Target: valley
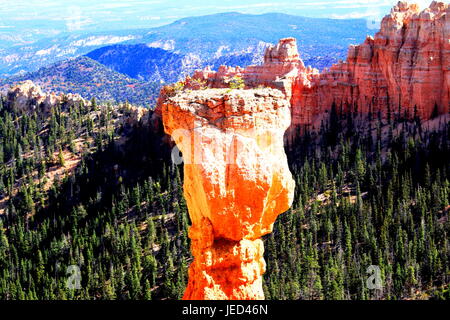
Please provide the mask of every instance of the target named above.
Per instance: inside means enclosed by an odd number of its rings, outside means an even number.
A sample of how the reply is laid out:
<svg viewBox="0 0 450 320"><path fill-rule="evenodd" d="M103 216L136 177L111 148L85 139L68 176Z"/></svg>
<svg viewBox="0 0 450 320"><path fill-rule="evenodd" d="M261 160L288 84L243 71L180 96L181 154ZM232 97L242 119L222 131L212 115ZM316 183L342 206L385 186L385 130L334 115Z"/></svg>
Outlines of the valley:
<svg viewBox="0 0 450 320"><path fill-rule="evenodd" d="M196 299L343 300L450 300L450 79L449 4L434 1L426 9L400 0L382 20L379 30L368 29L366 20L308 18L278 13L250 14L231 12L182 19L156 28L61 35L26 44L11 45L0 49L0 204L0 300L163 300ZM68 283L73 266L79 270L79 286L75 288ZM368 272L376 270L378 287L368 285ZM201 155L199 162L189 162L193 150Z"/></svg>

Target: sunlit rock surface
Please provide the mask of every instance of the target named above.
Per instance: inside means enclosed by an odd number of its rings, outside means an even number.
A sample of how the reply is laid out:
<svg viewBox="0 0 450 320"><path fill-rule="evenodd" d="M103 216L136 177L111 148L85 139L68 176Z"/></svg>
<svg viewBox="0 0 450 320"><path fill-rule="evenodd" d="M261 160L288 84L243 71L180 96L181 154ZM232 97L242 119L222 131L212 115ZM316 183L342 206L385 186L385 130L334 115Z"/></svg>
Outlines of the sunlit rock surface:
<svg viewBox="0 0 450 320"><path fill-rule="evenodd" d="M211 89L181 92L171 97L159 100L165 131L171 135L182 152L184 161L184 193L192 222L189 233L194 260L189 269L189 280L184 299L263 299L262 278L265 269L263 241L259 238L271 231L277 216L287 210L292 202L295 185L290 172L283 146L283 134L291 123L289 104L281 91L267 88L250 90Z"/></svg>

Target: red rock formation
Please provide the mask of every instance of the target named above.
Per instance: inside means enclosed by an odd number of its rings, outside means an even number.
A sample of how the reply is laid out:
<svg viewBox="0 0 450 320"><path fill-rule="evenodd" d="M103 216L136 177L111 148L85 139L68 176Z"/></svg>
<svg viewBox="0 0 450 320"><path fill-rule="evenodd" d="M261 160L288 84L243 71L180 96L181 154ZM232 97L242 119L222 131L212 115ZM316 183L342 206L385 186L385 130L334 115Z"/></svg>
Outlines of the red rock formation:
<svg viewBox="0 0 450 320"><path fill-rule="evenodd" d="M172 92L172 97L162 96L159 100L165 131L172 136L183 154L184 162L184 193L192 223L189 233L194 260L189 269L189 280L184 299L263 299L262 276L265 270L262 236L272 231L273 224L278 215L289 208L293 200L294 182L289 170L283 144L283 134L290 124L289 104L279 90L265 88L248 90L209 89L196 91Z"/></svg>
<svg viewBox="0 0 450 320"><path fill-rule="evenodd" d="M350 47L347 61L334 66L328 71L323 73L316 82L318 100L315 106L321 112L323 107L327 108L334 100L338 106L343 105L344 111L356 105L359 111L365 113L369 112L387 114L388 110L398 112L402 115L413 116L417 108L417 115L424 119L430 118L436 105L441 113L447 113L449 108L450 76L450 26L449 5L441 2L434 2L427 8L421 12L416 4L409 5L405 2L399 2L382 21L380 30L374 38L368 37L362 45Z"/></svg>
<svg viewBox="0 0 450 320"><path fill-rule="evenodd" d="M364 114L381 112L384 117L390 112L411 117L416 114L423 119L429 119L435 111L441 114L449 112L450 96L450 8L448 4L433 1L429 8L420 11L417 5L400 1L382 21L380 30L373 38L369 36L363 44L350 47L347 60L337 64L319 74L318 70L305 67L298 55L295 38L281 39L277 46L267 49L263 66L250 66L245 69L222 67L216 72L206 69L195 73L193 78L206 81L209 87L228 87L227 79L237 76L242 77L248 87L268 86L281 89L291 104L293 125L313 124L315 120L329 110L334 101L339 111L345 112L354 111Z"/></svg>

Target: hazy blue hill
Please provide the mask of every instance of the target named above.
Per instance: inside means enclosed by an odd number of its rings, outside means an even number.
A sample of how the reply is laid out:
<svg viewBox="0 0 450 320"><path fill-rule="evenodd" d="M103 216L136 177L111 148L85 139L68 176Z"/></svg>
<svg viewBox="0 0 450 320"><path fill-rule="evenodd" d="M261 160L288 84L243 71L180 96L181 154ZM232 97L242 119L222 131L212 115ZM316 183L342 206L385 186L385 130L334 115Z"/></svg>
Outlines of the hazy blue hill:
<svg viewBox="0 0 450 320"><path fill-rule="evenodd" d="M323 57L330 57L330 62L334 62L338 59L346 59L347 48L350 44L362 42L368 34L373 34L373 30L368 29L365 20L343 20L310 18L277 13L254 15L235 13L223 13L200 17L193 17L182 19L164 27L156 28L142 39L147 43L157 42L165 39L174 41L174 49L182 53L196 52L206 58L210 58L217 53L218 48L225 46L221 53L223 55L234 53L251 53L260 42L275 43L281 38L290 37L295 37L298 42L300 54L307 64L322 68L324 63L315 63Z"/></svg>
<svg viewBox="0 0 450 320"><path fill-rule="evenodd" d="M194 64L191 69L186 63L186 58L181 55L158 48L149 47L144 44L138 44L136 45L115 45L103 47L93 51L87 54L88 57L101 63L116 71L127 75L133 78L149 81L158 82L174 82L182 73L195 68L200 67L200 64Z"/></svg>
<svg viewBox="0 0 450 320"><path fill-rule="evenodd" d="M77 58L71 59L56 63L48 67L41 68L37 71L18 76L13 77L0 81L0 86L4 91L11 85L17 82L25 80L31 80L40 86L46 92L79 93L84 97L89 99L93 97L99 100L106 101L122 102L127 101L136 104L152 106L159 92L159 85L149 82L145 82L130 78L120 73L116 72L93 60L87 57L82 56Z"/></svg>
<svg viewBox="0 0 450 320"><path fill-rule="evenodd" d="M85 56L95 60L113 70L127 75L136 79L161 83L172 83L191 75L195 70L209 65L216 69L221 65L238 66L245 66L262 62L262 56L263 50L256 48L254 52L248 53L234 53L208 59L192 53L184 55L165 50L159 48L149 47L145 44L127 45L123 44L119 44L96 49Z"/></svg>
<svg viewBox="0 0 450 320"><path fill-rule="evenodd" d="M223 57L230 56L230 60L257 62L268 43L275 43L281 38L291 36L297 38L301 55L306 64L321 68L328 66L339 59L344 59L349 44L362 42L367 34L373 34L373 30L368 30L365 20L341 20L310 18L277 13L253 15L232 12L205 16L185 18L168 25L147 29L113 31L94 33L78 33L66 34L55 38L43 39L35 43L13 47L0 51L0 75L6 76L21 72L34 71L43 66L72 57L83 55L101 47L119 44L145 44L151 47L159 47L183 56L189 54L191 63L199 59L201 63L215 63L212 59L221 59L226 62Z"/></svg>
<svg viewBox="0 0 450 320"><path fill-rule="evenodd" d="M232 42L239 42L245 39L270 42L274 42L283 37L296 37L300 45L309 45L315 43L334 46L336 45L347 46L348 41L355 41L360 40L368 34L372 34L373 30L367 29L366 20L362 19L341 20L331 19L302 17L278 13L271 13L259 15L253 15L230 12L198 17L184 18L166 26L155 28L142 39L147 42L163 39L172 39L180 41L179 48L188 49L191 43L180 42L184 40L192 41L201 40L203 44L206 41L223 43ZM213 48L203 45L204 48L213 52Z"/></svg>

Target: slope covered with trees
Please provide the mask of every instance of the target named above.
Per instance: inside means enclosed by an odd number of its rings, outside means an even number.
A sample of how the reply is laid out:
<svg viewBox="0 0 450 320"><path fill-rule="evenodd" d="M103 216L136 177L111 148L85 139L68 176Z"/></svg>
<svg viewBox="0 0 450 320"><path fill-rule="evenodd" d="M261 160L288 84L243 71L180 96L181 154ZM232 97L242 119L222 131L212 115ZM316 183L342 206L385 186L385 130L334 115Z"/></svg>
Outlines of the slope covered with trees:
<svg viewBox="0 0 450 320"><path fill-rule="evenodd" d="M42 88L45 92L77 93L88 99L95 98L100 101L107 101L118 103L127 101L131 103L149 107L153 107L159 93L160 85L159 83L137 80L115 71L88 57L83 56L74 59L70 59L41 68L37 71L5 79L0 79L0 89L8 89L13 84L27 80L31 80Z"/></svg>
<svg viewBox="0 0 450 320"><path fill-rule="evenodd" d="M342 118L332 111L329 123L317 134L306 134L287 150L297 185L293 208L277 221L274 235L267 237L267 252L268 270L266 276L266 296L275 299L403 299L449 298L450 247L449 243L450 221L449 147L450 129L448 117L432 120L430 125L438 127L437 131L426 130L417 119L413 121L391 120L354 121L352 113ZM367 283L372 265L380 268L381 289L369 290Z"/></svg>
<svg viewBox="0 0 450 320"><path fill-rule="evenodd" d="M0 113L0 197L4 206L0 218L0 299L179 299L183 294L187 277L187 267L191 260L187 230L190 223L182 193L182 166L171 165L169 147L160 128L147 121L131 124L119 120L127 117L127 108L119 106L79 106L67 112L62 105L48 116L17 114L2 103ZM450 193L448 161L449 157L450 125L446 117L434 120L435 132L415 121L369 119L365 126L351 115L344 118L333 111L329 120L318 133L308 132L286 147L292 172L297 184L293 208L278 219L273 233L265 238L267 269L264 288L267 299L364 299L449 298L449 209ZM64 167L67 151L79 156L78 166L45 183L45 172ZM372 264L381 269L382 289L372 290L366 287L367 269ZM68 286L68 281L75 276L70 265L80 269L79 289ZM83 148L75 142L77 137L83 137Z"/></svg>

